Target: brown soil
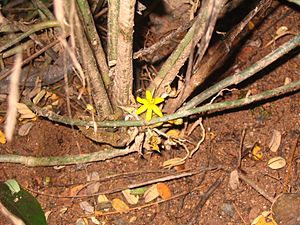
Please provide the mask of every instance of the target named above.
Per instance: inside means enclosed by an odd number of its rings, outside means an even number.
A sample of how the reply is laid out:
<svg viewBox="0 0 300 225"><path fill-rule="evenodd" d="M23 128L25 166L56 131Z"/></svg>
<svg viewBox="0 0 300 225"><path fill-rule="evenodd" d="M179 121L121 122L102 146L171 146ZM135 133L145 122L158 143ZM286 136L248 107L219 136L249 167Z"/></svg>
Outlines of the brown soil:
<svg viewBox="0 0 300 225"><path fill-rule="evenodd" d="M222 224L244 224L243 219L247 225L263 211L270 209L271 203L262 196L251 187L243 182L233 191L229 185L229 174L236 166L242 133L245 129L244 148L250 147L257 143L261 146L264 152L262 160L255 160L249 155L242 159L241 169L246 176L273 197L282 193L287 172L287 167L279 170L271 170L267 165L267 161L274 156L281 156L288 159L300 132L300 93L293 93L282 97L243 108L213 114L205 117L203 123L206 130L206 139L194 156L188 160L184 166L186 170L195 171L210 166L221 166L222 169L199 174L165 182L171 189L173 196L190 190L189 194L161 203L140 209L130 211L123 214L115 213L97 217L101 224L115 225L132 224L157 224L164 225L187 224L197 216L197 224L209 225ZM79 203L86 200L92 205L96 204L96 197L78 198L60 198L59 196L72 195L72 187L87 183L87 176L94 172L98 173L101 179L114 174L125 174L121 176L104 180L100 183L99 192L110 191L120 188L124 188L128 185L153 179L176 172L162 169L162 163L171 158L184 156L184 149L163 150L160 154L147 155L140 157L137 153L101 162L79 165L66 166L62 168L45 167L31 168L15 164L0 163L0 173L1 181L14 178L24 187L32 191L41 204L45 212L51 212L48 218L49 224L75 224L77 219L85 215L84 211L80 208ZM34 124L28 135L24 137L15 135L12 142L0 146L0 153L39 156L58 156L94 152L101 149L101 145L88 140L77 130L50 122L40 117ZM243 46L234 60L235 70L241 70L250 65L290 38L290 35L281 38L268 47L264 47L275 35L276 30L282 26L287 26L292 31L296 33L300 31L300 12L287 6L282 5L255 31L252 36ZM294 81L300 79L300 54L289 54L285 60L281 60L269 69L257 75L251 82L247 81L240 87L222 98L227 99L235 99L242 96L250 90L253 94L282 85L287 77ZM300 185L299 172L300 166L299 161L295 161L289 185L292 192L299 191ZM277 153L272 153L267 149L274 130L278 130L282 135L281 145ZM195 208L202 196L217 179L223 179L222 183L209 197L203 207ZM201 131L199 126L189 138L194 144L201 139ZM125 200L121 192L106 195L109 199L118 198ZM0 225L8 223L0 213ZM262 42L261 47L253 46L255 41ZM299 158L300 152L297 148L295 158ZM140 199L138 206L146 204ZM50 183L45 182L46 177L50 177ZM125 173L136 172L133 176ZM78 194L85 194L84 190ZM18 124L16 130L22 125ZM2 108L6 107L3 102Z"/></svg>

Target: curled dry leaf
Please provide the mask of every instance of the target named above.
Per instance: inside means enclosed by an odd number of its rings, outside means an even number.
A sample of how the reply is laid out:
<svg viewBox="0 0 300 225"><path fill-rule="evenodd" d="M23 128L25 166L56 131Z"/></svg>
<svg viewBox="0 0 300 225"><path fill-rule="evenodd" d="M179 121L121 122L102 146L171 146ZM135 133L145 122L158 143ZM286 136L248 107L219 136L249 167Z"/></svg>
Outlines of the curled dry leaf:
<svg viewBox="0 0 300 225"><path fill-rule="evenodd" d="M122 193L126 199L128 203L133 205L138 203L139 197L138 195L132 195L130 190L128 189L124 190L123 189Z"/></svg>
<svg viewBox="0 0 300 225"><path fill-rule="evenodd" d="M281 141L281 134L278 130L274 130L273 133L272 137L269 144L269 149L273 152L277 152L277 151L279 148Z"/></svg>
<svg viewBox="0 0 300 225"><path fill-rule="evenodd" d="M240 183L239 181L239 177L238 172L237 170L233 170L230 174L229 184L232 189L235 190L237 189Z"/></svg>
<svg viewBox="0 0 300 225"><path fill-rule="evenodd" d="M158 196L159 198L159 193L157 189L157 185L155 184L153 185L144 193L144 197L145 203L147 203L157 198Z"/></svg>
<svg viewBox="0 0 300 225"><path fill-rule="evenodd" d="M156 186L160 197L164 200L166 200L172 197L172 194L169 187L166 184L162 183L158 183Z"/></svg>
<svg viewBox="0 0 300 225"><path fill-rule="evenodd" d="M27 136L29 132L33 126L34 124L31 122L29 122L24 124L19 128L18 133L18 135L21 136Z"/></svg>
<svg viewBox="0 0 300 225"><path fill-rule="evenodd" d="M116 198L112 200L112 206L116 211L120 213L124 213L128 212L130 208L129 207L125 202L117 198Z"/></svg>
<svg viewBox="0 0 300 225"><path fill-rule="evenodd" d="M275 170L280 169L286 166L286 160L283 158L279 156L272 158L268 161L268 167Z"/></svg>

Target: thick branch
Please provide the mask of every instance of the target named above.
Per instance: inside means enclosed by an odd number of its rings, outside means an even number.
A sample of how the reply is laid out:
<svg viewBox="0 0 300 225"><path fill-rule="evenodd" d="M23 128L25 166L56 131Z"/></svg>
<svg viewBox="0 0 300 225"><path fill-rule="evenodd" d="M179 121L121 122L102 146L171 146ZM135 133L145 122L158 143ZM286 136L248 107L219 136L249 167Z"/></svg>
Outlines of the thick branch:
<svg viewBox="0 0 300 225"><path fill-rule="evenodd" d="M115 74L112 91L114 98L115 104L118 106L130 105L130 99L132 95L133 73L132 57L133 51L133 28L134 24L135 0L120 0L119 21L119 33L117 47L117 62L115 70Z"/></svg>

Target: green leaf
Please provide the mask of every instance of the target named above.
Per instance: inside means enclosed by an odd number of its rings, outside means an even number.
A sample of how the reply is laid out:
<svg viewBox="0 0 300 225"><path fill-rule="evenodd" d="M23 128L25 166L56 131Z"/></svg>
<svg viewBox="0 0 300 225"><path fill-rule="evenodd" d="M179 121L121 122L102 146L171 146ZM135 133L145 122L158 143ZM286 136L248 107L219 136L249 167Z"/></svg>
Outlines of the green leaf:
<svg viewBox="0 0 300 225"><path fill-rule="evenodd" d="M39 203L34 196L25 190L14 180L9 180L5 182L0 182L0 201L5 208L13 214L22 220L23 220L26 225L47 225L46 219L43 211Z"/></svg>
<svg viewBox="0 0 300 225"><path fill-rule="evenodd" d="M300 6L300 0L288 0L288 1L296 4Z"/></svg>

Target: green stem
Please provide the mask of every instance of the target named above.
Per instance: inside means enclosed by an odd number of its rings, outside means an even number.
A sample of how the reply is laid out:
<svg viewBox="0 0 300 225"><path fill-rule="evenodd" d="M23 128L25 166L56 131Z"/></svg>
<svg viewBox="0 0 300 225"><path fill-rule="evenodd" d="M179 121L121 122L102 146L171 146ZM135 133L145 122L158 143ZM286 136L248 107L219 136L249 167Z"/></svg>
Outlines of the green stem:
<svg viewBox="0 0 300 225"><path fill-rule="evenodd" d="M28 37L32 34L38 31L45 29L54 27L58 27L60 26L59 22L55 21L45 21L47 22L42 22L38 24L33 25L33 26L31 29L14 39L2 46L0 46L0 53L9 48L15 44L16 44L24 39Z"/></svg>
<svg viewBox="0 0 300 225"><path fill-rule="evenodd" d="M108 74L109 72L108 66L106 61L106 57L104 51L102 47L101 41L98 35L94 22L89 6L88 1L84 0L77 0L78 6L80 10L83 20L85 27L86 32L89 42L92 47L93 51L95 55L95 58L99 67L101 74L101 76L106 88L108 87L110 83L110 79Z"/></svg>
<svg viewBox="0 0 300 225"><path fill-rule="evenodd" d="M34 157L30 156L12 155L0 155L0 163L13 163L22 164L29 167L46 166L67 165L76 164L89 163L91 162L102 161L113 158L126 155L137 151L134 149L121 149L107 148L97 152L70 156L46 157Z"/></svg>
<svg viewBox="0 0 300 225"><path fill-rule="evenodd" d="M259 71L266 67L291 50L300 45L300 35L298 35L293 38L260 60L244 70L240 72L228 77L216 84L207 89L192 99L177 111L182 111L190 109L198 105L204 101L211 97L217 93L221 90L231 85L236 85L257 73Z"/></svg>
<svg viewBox="0 0 300 225"><path fill-rule="evenodd" d="M300 89L300 79L298 81L270 90L255 95L240 99L236 100L228 101L206 105L192 109L183 110L173 114L167 115L163 117L159 118L155 118L148 122L144 121L100 121L96 122L98 127L123 127L142 126L146 126L168 121L189 116L195 114L207 112L211 113L213 111L219 111L227 109L235 108L251 104L252 103L270 98L277 96ZM25 103L31 108L39 115L47 118L53 121L69 125L84 126L93 126L94 122L77 119L72 119L62 116L55 114L54 112L45 110L33 105L29 100Z"/></svg>

